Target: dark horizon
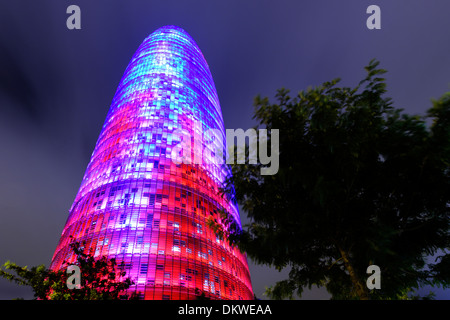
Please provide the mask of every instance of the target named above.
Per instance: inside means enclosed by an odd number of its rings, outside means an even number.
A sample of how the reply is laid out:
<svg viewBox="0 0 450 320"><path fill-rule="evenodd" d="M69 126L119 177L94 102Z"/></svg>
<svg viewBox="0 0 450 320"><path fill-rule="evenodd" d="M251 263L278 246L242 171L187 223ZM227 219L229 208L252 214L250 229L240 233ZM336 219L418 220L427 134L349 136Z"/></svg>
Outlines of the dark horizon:
<svg viewBox="0 0 450 320"><path fill-rule="evenodd" d="M294 93L339 77L342 85L355 86L365 75L364 68L373 57L379 60L381 68L387 69L387 96L392 97L394 106L405 109L406 113L423 115L431 105L431 99L437 99L450 89L450 47L449 38L450 22L447 17L450 7L449 1L437 0L431 5L425 0L392 2L385 0L375 2L351 0L337 2L329 0L300 3L292 1L230 1L222 3L203 1L138 1L131 3L101 0L94 3L85 0L73 2L43 0L38 3L29 1L0 3L0 71L0 143L2 154L0 161L1 190L0 265L8 259L21 265L49 265L73 201L77 192L118 84L134 52L149 34L164 25L178 25L189 33L201 49L209 65L219 97L226 129L249 128L253 126L253 99L258 93L273 100L277 89L284 87ZM282 279L282 274L263 266L257 266L249 260L254 292L261 299L264 287ZM32 298L31 291L0 279L0 300L19 297ZM381 30L368 30L366 26L366 7L376 3L381 9ZM68 30L66 26L66 9L73 3L81 8L81 30ZM304 298L326 299L329 295L321 289L305 293ZM436 290L438 299L450 299L450 290ZM241 218L245 225L246 215L241 210Z"/></svg>

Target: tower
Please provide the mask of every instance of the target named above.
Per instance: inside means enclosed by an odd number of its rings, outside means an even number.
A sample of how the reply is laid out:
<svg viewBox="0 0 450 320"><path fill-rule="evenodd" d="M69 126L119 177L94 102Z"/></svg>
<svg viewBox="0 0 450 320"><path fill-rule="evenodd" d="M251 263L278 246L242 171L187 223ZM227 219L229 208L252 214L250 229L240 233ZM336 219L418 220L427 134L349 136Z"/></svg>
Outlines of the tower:
<svg viewBox="0 0 450 320"><path fill-rule="evenodd" d="M144 40L132 58L119 84L78 192L76 196L52 260L51 269L60 269L65 261L75 261L68 244L73 240L85 243L84 250L97 257L107 256L125 264L127 274L136 284L129 290L142 293L144 299L194 299L199 289L212 299L252 299L253 295L246 257L237 248L229 246L225 240L221 240L206 224L209 217L217 217L220 210L227 210L240 226L238 207L219 196L219 188L228 173L228 168L214 160L213 138L204 132L216 131L225 142L225 131L219 101L208 65L196 43L183 29L173 26L166 26L157 30ZM194 141L195 147L178 152L182 142L190 144ZM175 154L201 161L175 161Z"/></svg>

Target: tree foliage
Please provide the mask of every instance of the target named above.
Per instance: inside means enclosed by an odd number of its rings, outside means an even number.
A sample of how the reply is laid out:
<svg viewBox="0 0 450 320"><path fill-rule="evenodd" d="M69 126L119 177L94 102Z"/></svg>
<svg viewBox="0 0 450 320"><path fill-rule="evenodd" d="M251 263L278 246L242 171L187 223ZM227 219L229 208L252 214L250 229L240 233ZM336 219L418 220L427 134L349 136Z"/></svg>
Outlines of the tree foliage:
<svg viewBox="0 0 450 320"><path fill-rule="evenodd" d="M123 264L118 265L115 259L109 259L104 256L97 260L91 255L84 253L81 244L77 242L69 244L77 257L75 264L80 268L81 274L81 285L79 289L69 289L67 281L71 274L66 272L66 268L70 265L67 261L64 268L56 271L49 269L42 265L29 268L26 266L22 267L9 261L5 263L0 271L0 276L21 285L28 286L33 290L35 299L44 300L100 300L123 299L138 299L138 294L127 295L125 290L135 283L129 278L125 278L126 273Z"/></svg>
<svg viewBox="0 0 450 320"><path fill-rule="evenodd" d="M272 298L286 298L301 294L304 287L315 285L325 287L334 299L396 299L405 296L405 292L427 284L449 287L449 250L450 154L450 92L435 102L425 116L408 115L393 107L391 99L385 97L386 85L382 76L386 71L377 67L379 63L373 59L366 68L367 76L354 88L338 87L339 79L301 92L293 99L285 89L278 90L275 103L270 103L268 98L255 97L255 118L259 124L257 128L279 129L280 168L276 175L260 175L260 165L236 164L222 191L228 196L232 196L248 214L251 223L240 231L225 214L222 224L212 223L218 231L225 231L256 263L274 266L279 270L290 266L289 278L278 283L267 291ZM366 283L368 265L377 264L381 270L381 289L368 290ZM438 255L436 260L429 258Z"/></svg>

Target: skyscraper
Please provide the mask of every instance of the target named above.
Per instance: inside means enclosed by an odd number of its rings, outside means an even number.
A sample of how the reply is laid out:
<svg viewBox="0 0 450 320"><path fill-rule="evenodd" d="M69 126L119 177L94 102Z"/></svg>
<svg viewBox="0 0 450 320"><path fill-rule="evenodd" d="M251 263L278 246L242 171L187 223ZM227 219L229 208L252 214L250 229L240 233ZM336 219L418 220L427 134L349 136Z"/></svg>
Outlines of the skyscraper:
<svg viewBox="0 0 450 320"><path fill-rule="evenodd" d="M193 299L199 290L212 299L252 299L253 295L246 257L237 248L231 247L217 236L206 224L209 217L217 217L220 210L227 210L240 226L238 207L219 196L219 188L229 172L227 167L215 161L214 138L204 133L213 128L225 142L225 132L219 101L208 65L196 43L183 29L173 26L166 26L157 30L144 40L132 58L121 80L82 181L52 260L51 269L60 269L65 261L75 261L69 245L71 241L85 241L84 250L98 257L107 256L125 264L127 274L136 282L130 290L142 293L143 299ZM199 161L174 161L174 155L191 156ZM182 141L193 148L178 152Z"/></svg>

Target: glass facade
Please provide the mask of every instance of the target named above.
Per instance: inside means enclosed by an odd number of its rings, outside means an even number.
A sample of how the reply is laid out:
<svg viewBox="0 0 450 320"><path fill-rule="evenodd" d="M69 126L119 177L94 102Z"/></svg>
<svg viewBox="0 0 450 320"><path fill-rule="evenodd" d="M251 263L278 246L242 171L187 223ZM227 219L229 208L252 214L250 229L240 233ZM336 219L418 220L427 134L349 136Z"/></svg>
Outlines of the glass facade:
<svg viewBox="0 0 450 320"><path fill-rule="evenodd" d="M219 210L227 210L240 223L238 208L220 196L218 190L229 170L226 166L211 160L214 155L208 146L212 140L203 134L209 129L216 129L225 141L225 131L218 98L209 68L198 46L183 29L173 26L166 26L157 30L144 40L132 58L121 80L89 163L52 260L51 269L61 269L65 260L71 262L76 260L68 245L72 241L85 241L84 250L97 257L104 256L124 262L127 274L136 284L129 290L141 293L141 298L161 300L194 299L199 291L212 299L254 299L246 256L216 236L206 223L209 217L217 217ZM177 130L199 137L202 144L192 149L192 156L202 161L187 163L173 161L174 148L182 142Z"/></svg>

